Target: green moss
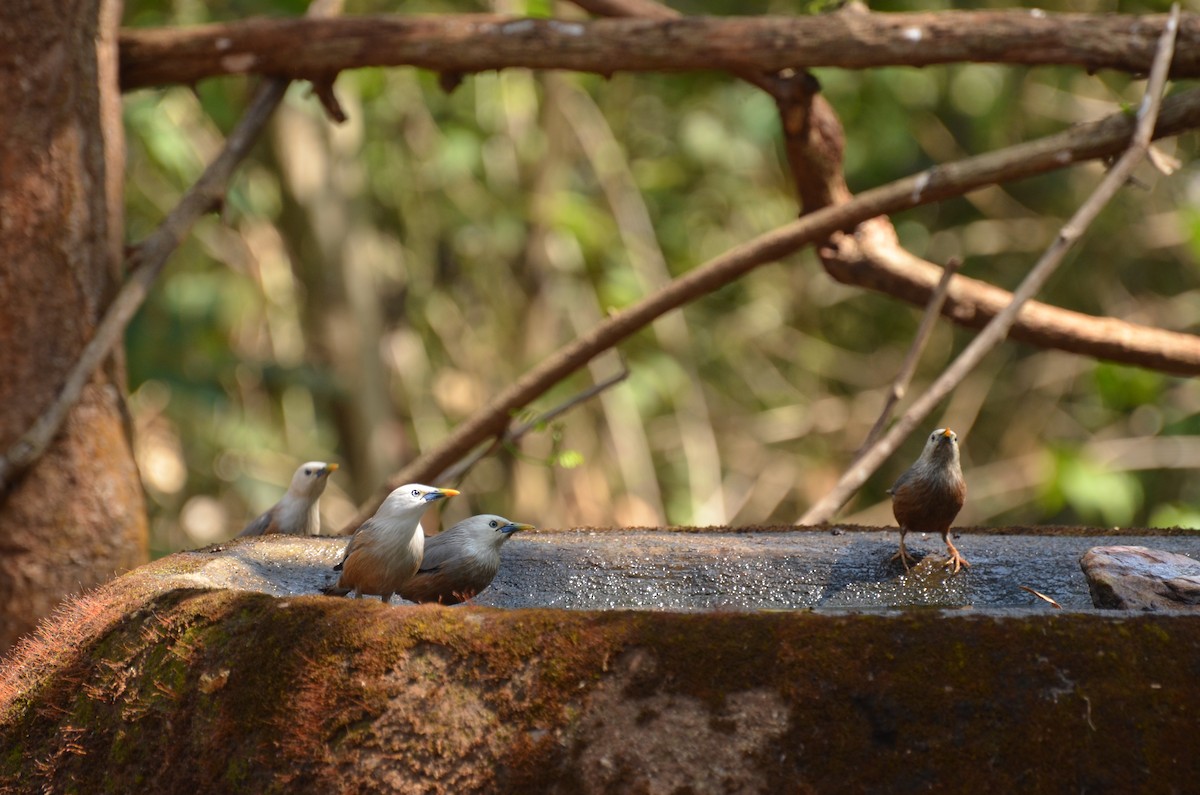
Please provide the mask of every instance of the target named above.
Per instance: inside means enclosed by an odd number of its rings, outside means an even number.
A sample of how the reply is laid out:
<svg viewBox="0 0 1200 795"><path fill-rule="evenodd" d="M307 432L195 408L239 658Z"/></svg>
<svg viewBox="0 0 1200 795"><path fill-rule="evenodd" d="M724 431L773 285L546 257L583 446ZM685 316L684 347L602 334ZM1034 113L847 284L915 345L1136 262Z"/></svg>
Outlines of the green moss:
<svg viewBox="0 0 1200 795"><path fill-rule="evenodd" d="M456 791L505 787L529 792L579 784L572 766L587 743L595 688L616 685L643 726L669 725L671 716L646 700L666 694L706 711L708 730L724 738L739 731L729 698L747 691L767 691L787 711L786 731L755 752L755 766L782 792L803 781L814 789L919 790L952 778L961 788L1053 791L1071 787L1073 771L1095 770L1092 787L1132 792L1150 786L1142 770L1177 771L1197 758L1192 724L1200 706L1194 683L1200 654L1200 621L1162 616L1051 615L1004 619L924 612L918 614L714 613L503 611L480 608L400 607L318 597L281 600L259 594L196 590L162 593L129 620L117 622L39 685L38 707L0 724L0 740L7 749L1 783L29 790L66 781L101 782L108 791L135 791L151 780L164 793L209 788L264 792L372 789L354 763L364 753L405 760L406 775ZM62 753L65 726L86 726L85 754ZM22 759L54 759L50 772L34 781ZM1136 738L1137 761L1116 769L1114 760L1128 757L1122 738Z"/></svg>
<svg viewBox="0 0 1200 795"><path fill-rule="evenodd" d="M249 777L249 765L247 760L235 757L230 760L224 772L222 779L226 785L235 790L240 790Z"/></svg>

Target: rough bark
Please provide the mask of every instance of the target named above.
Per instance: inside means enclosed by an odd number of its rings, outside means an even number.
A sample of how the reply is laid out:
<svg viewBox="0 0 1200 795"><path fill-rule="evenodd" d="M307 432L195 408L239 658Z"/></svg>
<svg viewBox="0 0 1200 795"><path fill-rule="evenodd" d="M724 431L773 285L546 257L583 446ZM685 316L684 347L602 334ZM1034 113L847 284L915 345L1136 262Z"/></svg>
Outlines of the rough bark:
<svg viewBox="0 0 1200 795"><path fill-rule="evenodd" d="M1148 71L1166 16L1065 14L1019 11L944 12L876 15L847 9L838 13L807 17L688 17L673 19L607 19L588 22L509 18L490 15L366 16L337 19L258 19L177 29L125 30L121 37L121 82L124 89L195 81L222 74L252 73L301 78L319 77L354 67L410 65L457 74L512 67L571 70L607 74L619 71L681 71L709 69L766 72L823 66L862 68L892 65L922 66L958 62L1076 65L1092 70L1108 68L1137 73ZM1200 76L1200 15L1184 16L1171 75L1177 78Z"/></svg>
<svg viewBox="0 0 1200 795"><path fill-rule="evenodd" d="M20 436L55 395L117 286L122 247L123 136L116 76L116 34L121 4L112 0L93 0L66 7L44 0L0 3L0 107L5 108L0 137L0 450ZM124 415L122 361L117 356L91 380L48 453L0 499L0 649L7 646L68 594L98 583L147 559L146 516Z"/></svg>

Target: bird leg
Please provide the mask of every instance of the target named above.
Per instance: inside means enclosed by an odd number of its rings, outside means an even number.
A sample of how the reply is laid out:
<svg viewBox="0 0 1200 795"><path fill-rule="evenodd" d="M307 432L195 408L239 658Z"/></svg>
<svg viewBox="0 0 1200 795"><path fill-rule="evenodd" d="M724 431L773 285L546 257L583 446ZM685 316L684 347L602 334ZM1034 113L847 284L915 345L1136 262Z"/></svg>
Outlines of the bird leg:
<svg viewBox="0 0 1200 795"><path fill-rule="evenodd" d="M895 560L900 559L904 566L906 572L910 572L910 561L915 563L916 559L907 550L904 542L905 532L903 529L900 534L899 551L891 557L890 561L894 562Z"/></svg>
<svg viewBox="0 0 1200 795"><path fill-rule="evenodd" d="M971 564L961 555L951 541L948 534L944 534L943 538L949 554L949 558L945 565L953 568L953 573L957 573L963 568L970 568Z"/></svg>

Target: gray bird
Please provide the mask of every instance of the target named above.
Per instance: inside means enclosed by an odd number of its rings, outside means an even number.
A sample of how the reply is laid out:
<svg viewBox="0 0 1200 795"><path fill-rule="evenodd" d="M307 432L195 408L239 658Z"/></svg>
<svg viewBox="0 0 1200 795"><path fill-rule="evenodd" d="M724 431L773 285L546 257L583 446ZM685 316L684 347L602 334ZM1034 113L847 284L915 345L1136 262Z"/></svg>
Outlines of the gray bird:
<svg viewBox="0 0 1200 795"><path fill-rule="evenodd" d="M437 500L459 495L455 489L440 489L419 484L408 484L392 491L373 516L358 528L348 544L343 559L333 568L341 573L337 584L323 591L330 595L345 595L353 591L356 599L365 594L380 595L384 604L416 574L424 554L424 534L420 524L421 515Z"/></svg>
<svg viewBox="0 0 1200 795"><path fill-rule="evenodd" d="M501 547L517 531L532 529L532 525L517 523L496 515L475 515L426 540L423 560L417 573L400 591L402 597L413 602L436 602L451 605L469 600L489 586L499 569Z"/></svg>
<svg viewBox="0 0 1200 795"><path fill-rule="evenodd" d="M320 534L320 523L318 501L325 488L328 477L338 469L338 464L312 461L304 464L296 470L288 490L278 502L248 525L239 533L239 537L273 534L306 535Z"/></svg>
<svg viewBox="0 0 1200 795"><path fill-rule="evenodd" d="M888 493L892 495L894 515L900 527L900 549L893 559L900 558L907 571L912 557L905 548L904 538L907 531L940 533L946 545L949 556L947 563L956 574L962 567L970 567L969 561L962 557L949 538L949 527L965 502L966 484L961 471L959 446L956 433L947 428L932 431L918 460L898 478Z"/></svg>

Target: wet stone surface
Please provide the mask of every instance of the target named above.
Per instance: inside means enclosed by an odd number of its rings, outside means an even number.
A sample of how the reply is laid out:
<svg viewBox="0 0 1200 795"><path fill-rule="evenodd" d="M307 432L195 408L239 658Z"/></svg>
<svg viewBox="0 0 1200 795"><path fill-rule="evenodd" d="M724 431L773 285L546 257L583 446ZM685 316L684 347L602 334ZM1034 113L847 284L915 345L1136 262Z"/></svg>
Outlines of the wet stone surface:
<svg viewBox="0 0 1200 795"><path fill-rule="evenodd" d="M676 532L661 530L579 530L521 533L505 546L501 569L491 587L473 600L476 605L508 608L721 610L760 609L872 610L918 608L1001 610L1054 609L1021 586L1051 597L1067 610L1094 610L1087 583L1078 562L1093 547L1134 543L1200 559L1200 536L961 535L955 543L973 566L958 575L947 574L940 537L909 534L909 550L923 559L908 573L890 557L896 552L897 533L882 530L835 533L823 529L771 532ZM336 578L330 567L340 558L346 538L266 538L245 540L186 554L208 556L202 569L185 576L196 585L256 590L278 596L312 594Z"/></svg>

